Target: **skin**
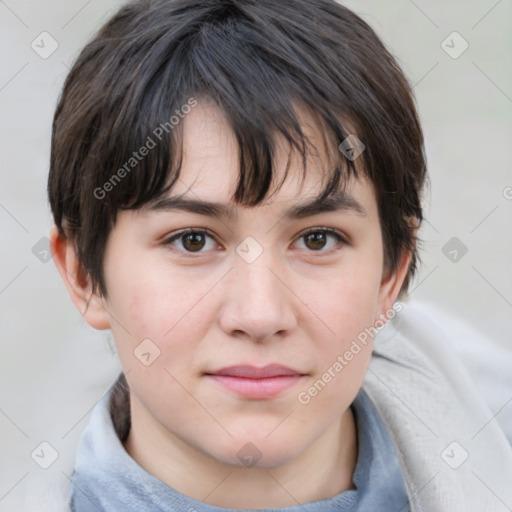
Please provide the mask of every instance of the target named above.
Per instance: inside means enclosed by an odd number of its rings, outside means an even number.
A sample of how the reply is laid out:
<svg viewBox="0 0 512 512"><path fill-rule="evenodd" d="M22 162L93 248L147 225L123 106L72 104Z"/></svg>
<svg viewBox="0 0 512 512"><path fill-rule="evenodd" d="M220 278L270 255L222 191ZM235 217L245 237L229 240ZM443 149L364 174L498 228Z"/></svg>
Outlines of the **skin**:
<svg viewBox="0 0 512 512"><path fill-rule="evenodd" d="M347 190L364 209L364 215L351 210L326 212L294 221L281 218L285 209L320 192L319 172L326 159L319 153L309 156L307 180L300 187L301 163L294 155L290 172L282 188L267 203L253 208L235 207L236 218L223 220L183 211L152 211L148 208L120 212L106 247L104 270L108 298L91 294L90 281L68 240L53 229L51 235L54 258L72 299L88 323L97 329L111 329L131 392L132 428L124 448L144 469L178 491L206 503L227 508L258 508L283 507L327 498L353 487L352 476L357 460L357 431L350 406L361 386L371 355L371 343L354 357L307 405L298 401L299 392L307 390L349 348L355 337L393 307L411 259L405 253L397 271L391 274L383 270L383 246L376 200L372 185L363 179L348 182ZM184 120L184 160L180 179L171 193L229 204L238 174L236 139L219 112L204 100ZM229 392L203 374L208 371L242 363L259 366L278 362L308 374L275 398L247 399ZM147 337L159 348L161 354L147 367L134 356L134 350ZM248 263L236 253L237 246L250 235L264 250L255 261ZM326 227L338 230L348 243L340 242L334 235L326 234L324 245L300 234L306 229ZM262 456L253 467L244 467L237 453L248 443L255 445ZM187 237L166 243L179 230L192 227L211 231L194 245ZM277 154L277 169L283 172L289 150L280 142ZM320 148L320 135L304 116L305 131Z"/></svg>

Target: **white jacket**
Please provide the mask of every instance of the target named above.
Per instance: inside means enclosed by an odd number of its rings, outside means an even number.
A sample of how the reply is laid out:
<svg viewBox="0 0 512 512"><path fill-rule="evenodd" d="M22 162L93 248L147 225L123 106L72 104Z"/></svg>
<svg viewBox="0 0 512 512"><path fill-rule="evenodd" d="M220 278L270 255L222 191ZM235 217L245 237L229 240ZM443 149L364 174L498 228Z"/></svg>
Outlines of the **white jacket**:
<svg viewBox="0 0 512 512"><path fill-rule="evenodd" d="M506 512L512 510L512 351L507 351L492 343L468 325L427 304L411 302L377 335L369 369L363 386L384 419L396 444L413 512ZM47 472L37 481L25 479L0 502L0 512L68 512L69 481L61 471ZM72 461L63 473L71 475Z"/></svg>

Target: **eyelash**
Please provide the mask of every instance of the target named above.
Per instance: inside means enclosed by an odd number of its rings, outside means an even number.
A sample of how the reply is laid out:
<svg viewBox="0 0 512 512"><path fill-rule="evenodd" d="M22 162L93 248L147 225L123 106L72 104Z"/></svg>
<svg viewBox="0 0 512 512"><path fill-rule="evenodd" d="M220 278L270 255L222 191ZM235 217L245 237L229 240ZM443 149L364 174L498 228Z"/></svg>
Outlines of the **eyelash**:
<svg viewBox="0 0 512 512"><path fill-rule="evenodd" d="M323 227L316 227L314 228L309 228L301 233L297 238L297 240L301 240L311 234L320 233L325 233L333 236L337 238L337 242L334 248L327 250L320 250L316 251L312 250L308 250L308 252L322 254L330 254L334 251L342 248L337 246L344 246L349 245L349 243L343 234L333 228ZM215 236L207 230L198 228L188 228L175 233L164 241L164 245L168 246L172 246L174 241L178 240L183 236L192 234L207 235L215 240ZM199 255L204 254L204 251L192 252L194 251L183 251L179 249L174 249L187 256L198 257L193 255Z"/></svg>

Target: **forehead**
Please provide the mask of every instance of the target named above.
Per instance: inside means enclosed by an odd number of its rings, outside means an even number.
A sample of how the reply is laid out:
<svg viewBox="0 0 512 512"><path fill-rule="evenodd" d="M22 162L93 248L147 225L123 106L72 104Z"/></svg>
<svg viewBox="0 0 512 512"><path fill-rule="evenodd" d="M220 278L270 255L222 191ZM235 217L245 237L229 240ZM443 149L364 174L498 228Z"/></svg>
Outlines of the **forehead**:
<svg viewBox="0 0 512 512"><path fill-rule="evenodd" d="M170 197L186 197L191 200L207 200L213 203L228 203L235 191L239 178L239 146L236 135L219 109L209 99L203 99L185 118L183 126L183 159L179 178L171 190ZM364 196L366 200L374 200L373 187L370 182L359 173L360 178L341 179L342 186L330 191L333 196L318 198L325 184L326 177L334 158L339 159L339 155L334 155L321 129L308 112L297 110L297 116L308 143L307 162L307 170L304 177L302 155L291 149L289 144L282 135L276 133L275 144L275 152L273 156L274 170L270 187L270 194L260 205L291 203L296 202L300 198L307 202L312 215L317 210L320 202L328 209L345 208L360 214L365 213L362 205L355 199L355 195ZM306 216L308 209L299 207L294 210L290 209L291 216L300 217ZM235 211L234 204L230 211ZM231 213L225 210L223 214Z"/></svg>

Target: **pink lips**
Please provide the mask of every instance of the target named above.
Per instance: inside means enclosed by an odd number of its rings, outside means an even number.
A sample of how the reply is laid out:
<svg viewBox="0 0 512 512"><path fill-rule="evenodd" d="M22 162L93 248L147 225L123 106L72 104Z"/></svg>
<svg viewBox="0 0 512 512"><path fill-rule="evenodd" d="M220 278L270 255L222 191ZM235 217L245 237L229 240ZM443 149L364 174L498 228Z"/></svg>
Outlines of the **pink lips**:
<svg viewBox="0 0 512 512"><path fill-rule="evenodd" d="M225 388L239 395L249 398L261 399L274 397L298 382L304 374L291 368L275 364L273 364L260 368L248 365L241 365L228 367L215 371L207 373L206 376L210 378Z"/></svg>

